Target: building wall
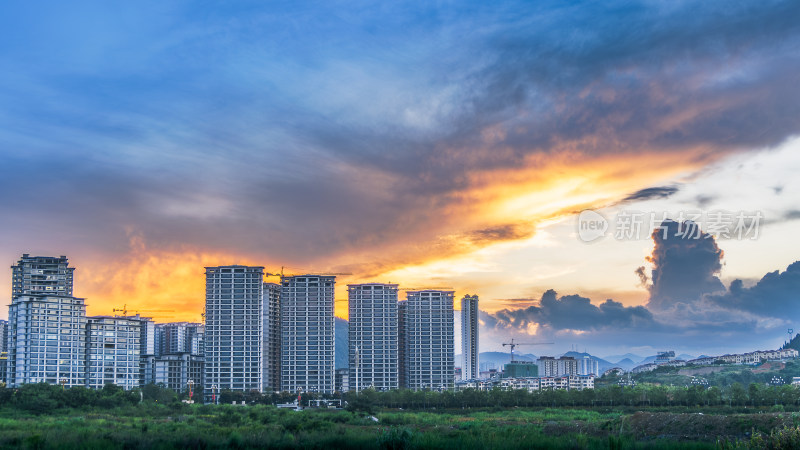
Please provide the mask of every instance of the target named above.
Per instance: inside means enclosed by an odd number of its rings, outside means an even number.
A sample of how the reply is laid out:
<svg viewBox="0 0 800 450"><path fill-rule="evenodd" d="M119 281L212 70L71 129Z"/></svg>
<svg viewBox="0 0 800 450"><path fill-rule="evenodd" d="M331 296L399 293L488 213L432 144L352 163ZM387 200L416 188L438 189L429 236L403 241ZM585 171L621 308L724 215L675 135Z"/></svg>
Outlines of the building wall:
<svg viewBox="0 0 800 450"><path fill-rule="evenodd" d="M552 358L554 357L540 357L537 361L539 375L543 377L557 377L565 375L578 375L578 361L571 357Z"/></svg>
<svg viewBox="0 0 800 450"><path fill-rule="evenodd" d="M65 296L31 295L22 295L13 299L9 309L9 348L7 364L7 382L10 387L17 387L23 384L42 382L57 384L62 381L66 387L85 384L85 353L84 334L86 319L84 299Z"/></svg>
<svg viewBox="0 0 800 450"><path fill-rule="evenodd" d="M200 356L194 355L187 352L176 354L164 355L153 359L152 365L153 375L153 382L156 384L162 384L166 387L178 393L187 391L191 382L193 392L197 392L204 388L205 384L204 377L204 358ZM206 395L211 396L212 392L207 392Z"/></svg>
<svg viewBox="0 0 800 450"><path fill-rule="evenodd" d="M398 372L398 321L397 317L398 285L390 284L371 283L348 285L349 319L349 386L353 389L361 390L371 387L380 392L398 388L399 379Z"/></svg>
<svg viewBox="0 0 800 450"><path fill-rule="evenodd" d="M454 291L424 290L422 291L408 291L407 296L405 332L406 339L408 387L415 390L425 389L440 390L451 388L454 384L454 327L453 304Z"/></svg>
<svg viewBox="0 0 800 450"><path fill-rule="evenodd" d="M68 260L66 256L54 257L32 257L25 253L12 268L12 299L24 295L46 295L72 297L73 293L73 276L74 268L68 267Z"/></svg>
<svg viewBox="0 0 800 450"><path fill-rule="evenodd" d="M477 295L465 295L461 302L462 334L462 379L467 380L475 379L479 377L479 341L478 302L479 300Z"/></svg>
<svg viewBox="0 0 800 450"><path fill-rule="evenodd" d="M282 277L281 306L281 390L291 392L306 391L330 393L334 392L335 349L334 318L334 276L303 275L299 276Z"/></svg>
<svg viewBox="0 0 800 450"><path fill-rule="evenodd" d="M271 392L280 391L281 387L281 336L280 305L281 285L274 283L264 283L263 287L262 312L262 317L264 332L262 337L265 355L263 361L264 365L265 381L264 392Z"/></svg>
<svg viewBox="0 0 800 450"><path fill-rule="evenodd" d="M216 386L217 390L247 391L252 390L263 391L262 338L262 301L263 267L235 266L206 267L206 313L205 336L205 383L207 387L204 401L211 401L211 386Z"/></svg>
<svg viewBox="0 0 800 450"><path fill-rule="evenodd" d="M397 306L398 310L398 383L400 388L406 389L409 387L408 382L408 342L406 333L407 331L407 301L399 301Z"/></svg>
<svg viewBox="0 0 800 450"><path fill-rule="evenodd" d="M128 390L138 387L142 384L140 368L141 342L141 335L142 321L124 317L98 316L88 318L85 329L86 344L85 349L86 387L98 389L107 384L115 384Z"/></svg>

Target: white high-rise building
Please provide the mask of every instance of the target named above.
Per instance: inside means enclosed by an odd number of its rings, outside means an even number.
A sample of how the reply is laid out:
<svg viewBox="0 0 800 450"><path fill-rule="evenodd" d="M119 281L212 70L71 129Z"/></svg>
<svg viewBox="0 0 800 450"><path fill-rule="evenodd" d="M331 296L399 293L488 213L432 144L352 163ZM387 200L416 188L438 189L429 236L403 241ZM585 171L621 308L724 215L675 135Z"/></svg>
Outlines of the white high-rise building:
<svg viewBox="0 0 800 450"><path fill-rule="evenodd" d="M282 288L280 300L281 306L281 390L291 392L305 391L331 393L335 391L335 341L334 296L335 276L307 275L282 277L281 284Z"/></svg>
<svg viewBox="0 0 800 450"><path fill-rule="evenodd" d="M68 260L66 256L54 257L46 257L40 256L32 257L28 254L23 254L19 261L12 267L12 299L24 295L46 295L68 297L73 296L73 276L74 268L68 267Z"/></svg>
<svg viewBox="0 0 800 450"><path fill-rule="evenodd" d="M264 283L263 287L262 312L262 317L264 333L262 337L264 352L264 392L273 392L280 391L281 387L280 378L281 372L281 334L280 311L280 303L281 285L274 283Z"/></svg>
<svg viewBox="0 0 800 450"><path fill-rule="evenodd" d="M538 372L540 377L548 377L570 375L578 375L578 361L571 357L564 356L557 358L545 356L542 356L537 359L536 363L538 367Z"/></svg>
<svg viewBox="0 0 800 450"><path fill-rule="evenodd" d="M262 339L263 333L262 298L264 267L232 265L206 268L205 367L205 401L210 402L213 394L219 394L222 390L243 391L255 390L261 392L264 385Z"/></svg>
<svg viewBox="0 0 800 450"><path fill-rule="evenodd" d="M478 303L479 300L477 295L465 295L461 301L462 347L462 379L467 380L473 380L479 378L479 323L478 316L479 312Z"/></svg>
<svg viewBox="0 0 800 450"><path fill-rule="evenodd" d="M7 382L9 387L17 387L23 384L43 382L71 386L85 385L85 337L86 314L84 299L67 296L43 295L19 295L14 298L9 308L9 345L7 365Z"/></svg>
<svg viewBox="0 0 800 450"><path fill-rule="evenodd" d="M599 361L595 360L588 356L584 356L578 360L578 375L594 375L598 378L600 376L599 369Z"/></svg>
<svg viewBox="0 0 800 450"><path fill-rule="evenodd" d="M349 389L362 390L370 387L381 392L398 388L398 284L369 283L348 285L349 317Z"/></svg>
<svg viewBox="0 0 800 450"><path fill-rule="evenodd" d="M142 320L132 317L97 316L88 318L85 330L86 370L86 387L98 389L107 384L114 384L129 390L140 386L141 382L140 364Z"/></svg>
<svg viewBox="0 0 800 450"><path fill-rule="evenodd" d="M404 322L406 377L409 389L418 390L444 390L454 387L454 292L435 290L408 291L404 315Z"/></svg>

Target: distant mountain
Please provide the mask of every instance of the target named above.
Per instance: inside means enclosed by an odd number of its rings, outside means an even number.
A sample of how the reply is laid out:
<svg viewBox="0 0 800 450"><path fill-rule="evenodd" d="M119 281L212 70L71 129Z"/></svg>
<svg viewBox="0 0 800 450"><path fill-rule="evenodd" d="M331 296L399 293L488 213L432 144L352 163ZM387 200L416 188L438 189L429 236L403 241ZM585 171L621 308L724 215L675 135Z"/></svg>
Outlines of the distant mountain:
<svg viewBox="0 0 800 450"><path fill-rule="evenodd" d="M676 357L676 359L686 360L685 361L691 360L696 358L695 356L687 354L681 354Z"/></svg>
<svg viewBox="0 0 800 450"><path fill-rule="evenodd" d="M625 358L625 359L618 361L615 365L615 367L619 367L628 371L633 368L637 366L638 364L629 358Z"/></svg>
<svg viewBox="0 0 800 450"><path fill-rule="evenodd" d="M644 357L635 354L629 353L621 355L610 355L603 358L609 361L622 361L628 359L635 363L644 359Z"/></svg>
<svg viewBox="0 0 800 450"><path fill-rule="evenodd" d="M349 345L348 343L349 321L336 317L335 320L335 368L349 368Z"/></svg>

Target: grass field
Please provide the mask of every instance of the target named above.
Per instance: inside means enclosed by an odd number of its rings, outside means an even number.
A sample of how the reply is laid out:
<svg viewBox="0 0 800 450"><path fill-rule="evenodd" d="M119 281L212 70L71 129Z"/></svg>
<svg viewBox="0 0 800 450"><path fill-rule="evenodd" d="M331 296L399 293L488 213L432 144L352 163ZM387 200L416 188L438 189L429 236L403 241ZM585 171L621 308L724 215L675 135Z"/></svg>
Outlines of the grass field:
<svg viewBox="0 0 800 450"><path fill-rule="evenodd" d="M454 410L420 412L388 410L378 412L373 416L363 413L338 410L280 410L270 406L155 405L145 404L94 411L64 409L42 414L31 414L7 407L0 409L0 448L134 449L185 448L353 448L373 449L432 448L448 449L598 448L766 448L781 439L787 443L797 444L799 413L717 413L602 411L571 409Z"/></svg>

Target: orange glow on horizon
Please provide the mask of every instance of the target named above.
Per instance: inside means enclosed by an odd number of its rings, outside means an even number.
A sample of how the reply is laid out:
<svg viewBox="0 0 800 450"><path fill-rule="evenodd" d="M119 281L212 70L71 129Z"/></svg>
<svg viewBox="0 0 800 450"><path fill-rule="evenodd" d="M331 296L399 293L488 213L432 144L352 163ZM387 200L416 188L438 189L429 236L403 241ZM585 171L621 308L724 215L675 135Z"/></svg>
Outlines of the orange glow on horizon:
<svg viewBox="0 0 800 450"><path fill-rule="evenodd" d="M707 164L710 159L701 148L679 152L645 153L592 157L566 152L544 157L530 157L523 167L470 174L470 188L451 196L454 202L444 208L439 222L411 228L403 240L381 242L369 248L352 248L325 260L325 268L336 269L347 268L353 275L337 277L335 315L346 319L348 315L346 284L365 282L395 282L404 287L451 286L456 290L457 301L463 293L480 294L481 283L496 283L498 277L488 276L467 284L447 281L448 272L467 270L460 266L469 262L471 271L483 271L470 256L482 249L524 241L534 235L538 224L573 214L583 208L608 206L637 190L667 182ZM149 249L144 238L131 232L130 252L109 263L107 259L83 261L72 258L76 271L75 296L86 297L89 315L112 314L112 309L127 306L128 310L162 321L200 321L205 299L204 266L237 264L273 267L298 263L294 261L262 261L252 255L247 256L205 251L201 249ZM471 232L510 224L519 224L518 235L493 237L480 241ZM509 306L503 300L482 299L482 310L495 311Z"/></svg>

